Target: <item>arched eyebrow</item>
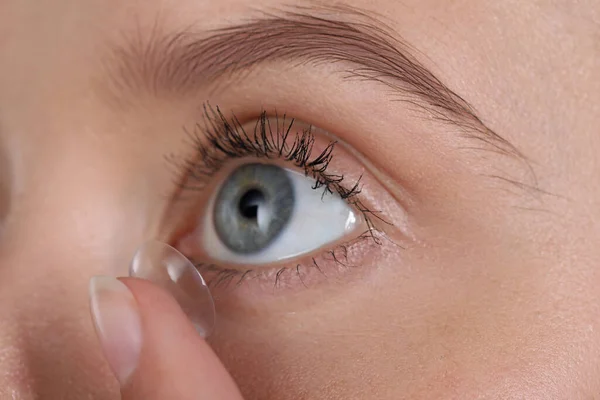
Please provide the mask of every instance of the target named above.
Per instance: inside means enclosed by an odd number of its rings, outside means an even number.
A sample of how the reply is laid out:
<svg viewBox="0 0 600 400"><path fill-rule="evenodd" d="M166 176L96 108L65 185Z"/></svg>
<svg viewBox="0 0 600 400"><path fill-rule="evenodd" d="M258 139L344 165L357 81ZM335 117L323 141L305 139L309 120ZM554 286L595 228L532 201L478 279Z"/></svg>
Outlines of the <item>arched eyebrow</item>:
<svg viewBox="0 0 600 400"><path fill-rule="evenodd" d="M392 99L402 101L425 113L429 117L463 129L464 133L482 144L482 148L505 154L522 157L515 147L486 126L467 102L443 83L428 69L416 60L407 44L381 21L354 8L346 7L311 8L307 7L275 15L267 15L225 28L204 32L183 31L172 34L161 34L157 28L147 37L140 35L113 50L110 71L113 83L119 90L150 93L155 96L185 95L258 66L279 61L300 65L338 64L344 78L375 82L390 87Z"/></svg>

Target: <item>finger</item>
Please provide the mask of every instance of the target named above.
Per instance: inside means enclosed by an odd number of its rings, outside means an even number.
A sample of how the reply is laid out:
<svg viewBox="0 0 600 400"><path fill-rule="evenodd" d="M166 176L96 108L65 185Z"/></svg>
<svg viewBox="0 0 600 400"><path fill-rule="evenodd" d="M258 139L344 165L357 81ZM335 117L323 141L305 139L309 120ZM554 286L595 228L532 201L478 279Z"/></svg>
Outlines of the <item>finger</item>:
<svg viewBox="0 0 600 400"><path fill-rule="evenodd" d="M105 356L121 385L123 400L144 399L152 400L159 399L187 400L192 399L221 400L241 400L241 395L227 371L208 345L198 334L174 299L166 292L147 281L131 278L116 279L105 277L94 277L90 284L91 311Z"/></svg>

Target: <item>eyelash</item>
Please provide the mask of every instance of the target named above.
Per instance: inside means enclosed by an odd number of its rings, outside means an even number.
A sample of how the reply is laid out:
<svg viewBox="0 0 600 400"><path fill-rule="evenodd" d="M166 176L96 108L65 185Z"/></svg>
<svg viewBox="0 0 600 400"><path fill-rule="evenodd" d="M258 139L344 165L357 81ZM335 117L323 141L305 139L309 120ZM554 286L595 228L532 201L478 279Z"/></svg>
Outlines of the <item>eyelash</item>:
<svg viewBox="0 0 600 400"><path fill-rule="evenodd" d="M323 189L323 195L336 193L363 216L367 228L365 232L350 242L370 239L375 245L381 245L382 241L374 224L374 220L390 225L378 212L370 209L363 204L359 196L361 192L361 175L349 189L342 183L345 176L326 172L333 158L336 141L331 141L316 157L312 156L315 141L312 126L293 134L294 118L287 122L285 113L281 120L275 115L275 132L266 111L262 112L257 120L252 133L248 133L235 115L227 119L218 106L214 108L208 104L203 105L203 124L197 124L193 132L188 132L195 150L195 157L181 163L171 159L183 172L184 180L179 184L182 190L202 190L209 180L229 161L246 157L281 160L291 163L308 177L315 179L314 190ZM202 272L209 272L212 278L207 281L210 286L225 286L236 280L236 286L255 274L274 275L274 287L277 287L284 272L295 272L305 287L299 268L305 264L299 263L292 267L259 270L251 269L242 270L222 267L212 264L196 263L196 267ZM342 267L348 267L348 248L352 243L346 243L326 252L336 264ZM310 267L314 267L324 275L317 262L315 257L311 257ZM290 135L295 135L291 145L288 144ZM340 259L336 252L341 252L345 262Z"/></svg>

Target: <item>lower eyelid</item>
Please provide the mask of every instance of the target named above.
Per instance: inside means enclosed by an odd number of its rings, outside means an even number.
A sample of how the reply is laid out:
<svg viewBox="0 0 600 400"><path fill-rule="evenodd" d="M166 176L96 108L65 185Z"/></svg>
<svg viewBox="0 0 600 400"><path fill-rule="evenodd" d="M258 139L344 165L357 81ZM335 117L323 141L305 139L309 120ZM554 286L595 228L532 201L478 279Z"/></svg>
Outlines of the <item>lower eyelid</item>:
<svg viewBox="0 0 600 400"><path fill-rule="evenodd" d="M369 271L368 264L377 263L378 255L387 249L398 250L398 245L387 238L375 233L376 237L372 237L370 233L366 233L345 243L337 244L329 250L322 250L317 254L303 258L288 264L270 268L244 269L233 269L213 264L197 263L196 265L216 298L227 302L233 301L237 298L248 300L248 296L257 299L279 295L284 295L307 289L315 289L324 283L360 281Z"/></svg>

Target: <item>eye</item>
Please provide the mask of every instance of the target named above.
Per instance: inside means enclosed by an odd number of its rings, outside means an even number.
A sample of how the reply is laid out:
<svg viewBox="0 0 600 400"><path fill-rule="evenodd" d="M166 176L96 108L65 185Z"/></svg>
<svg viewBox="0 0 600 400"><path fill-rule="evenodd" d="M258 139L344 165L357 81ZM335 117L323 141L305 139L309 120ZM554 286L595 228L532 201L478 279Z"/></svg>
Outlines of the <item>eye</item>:
<svg viewBox="0 0 600 400"><path fill-rule="evenodd" d="M359 223L356 212L336 193L319 188L316 180L300 172L275 165L255 162L239 166L225 178L210 203L203 222L203 246L208 256L217 261L239 264L265 264L278 262L312 252L319 248L338 241L357 229Z"/></svg>
<svg viewBox="0 0 600 400"><path fill-rule="evenodd" d="M344 145L336 146L338 142L333 135L310 125L275 116L269 119L264 111L258 118L242 124L234 115L229 120L218 110L205 105L204 124L198 126L193 136L194 156L181 164L180 190L176 198L189 200L180 220L175 219L172 224L183 227L175 233L175 246L193 261L212 288L223 287L232 282L256 281L249 286L262 290L264 282L273 282L276 287L298 288L321 282L322 277L331 277L336 272L349 271L377 259L381 246L392 243L388 233L395 233L385 216L390 211L396 212L395 202L365 167Z"/></svg>

